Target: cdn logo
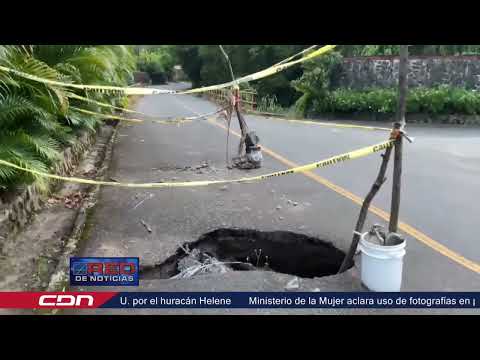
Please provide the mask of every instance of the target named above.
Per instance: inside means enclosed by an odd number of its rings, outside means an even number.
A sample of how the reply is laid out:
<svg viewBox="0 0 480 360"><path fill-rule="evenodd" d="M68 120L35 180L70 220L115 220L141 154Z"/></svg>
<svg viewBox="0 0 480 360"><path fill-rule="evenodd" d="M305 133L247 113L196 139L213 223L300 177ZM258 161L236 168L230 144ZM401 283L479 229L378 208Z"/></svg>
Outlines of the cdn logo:
<svg viewBox="0 0 480 360"><path fill-rule="evenodd" d="M42 307L75 307L82 306L93 307L94 301L94 297L91 295L69 295L66 294L62 295L44 295L40 296L38 305Z"/></svg>

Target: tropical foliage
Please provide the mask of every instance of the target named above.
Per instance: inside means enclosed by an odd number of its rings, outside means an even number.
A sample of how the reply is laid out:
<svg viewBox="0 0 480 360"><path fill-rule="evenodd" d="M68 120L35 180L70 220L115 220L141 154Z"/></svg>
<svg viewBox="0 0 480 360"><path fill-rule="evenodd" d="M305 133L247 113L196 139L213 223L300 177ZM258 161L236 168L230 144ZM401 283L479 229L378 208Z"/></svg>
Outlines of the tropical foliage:
<svg viewBox="0 0 480 360"><path fill-rule="evenodd" d="M137 55L137 66L138 70L149 74L154 84L155 83L163 83L171 79L173 73L173 69L176 64L176 59L174 46L168 45L158 45L154 46L140 47L136 49Z"/></svg>
<svg viewBox="0 0 480 360"><path fill-rule="evenodd" d="M195 87L230 81L231 77L225 58L217 45L159 45L135 47L104 45L17 45L13 46L0 46L0 65L48 79L65 82L76 83L124 86L132 82L132 73L136 68L168 79L175 64L179 63ZM94 131L102 117L89 116L75 109L80 108L97 112L104 112L108 109L70 97L71 92L114 105L125 106L125 98L111 93L88 92L40 83L0 70L0 158L22 166L41 171L49 171L61 157L62 149L70 144L78 133L83 130ZM373 89L366 91L334 89L334 72L342 57L353 56L397 55L398 45L342 45L330 54L245 86L254 88L258 93L260 107L270 111L277 111L294 106L302 115L311 112L342 112L367 111L387 113L394 112L396 105L396 89ZM480 114L479 94L465 90L441 87L434 89L412 89L409 93L407 110L411 112ZM234 74L238 77L264 69L304 49L306 45L223 45L232 63ZM409 50L411 55L453 55L480 54L480 45L412 45ZM45 179L0 165L0 192L28 184L37 179L40 187L46 188Z"/></svg>
<svg viewBox="0 0 480 360"><path fill-rule="evenodd" d="M192 82L193 87L209 85L231 81L231 76L225 59L218 45L176 45L176 51L177 59ZM305 45L222 45L230 59L235 76L239 77L262 70L304 49ZM290 81L298 78L302 73L302 68L297 66L275 75L250 84L250 86L256 89L260 97L268 95L275 95L280 105L285 106L291 105L299 95L290 85Z"/></svg>
<svg viewBox="0 0 480 360"><path fill-rule="evenodd" d="M410 89L407 97L407 112L412 113L441 114L462 114L473 115L480 114L480 93L458 88L443 86L435 88L414 88ZM360 91L347 89L337 89L317 99L315 103L314 112L321 113L352 113L361 112L384 113L392 114L396 112L398 95L397 89L373 89Z"/></svg>
<svg viewBox="0 0 480 360"><path fill-rule="evenodd" d="M318 101L327 97L332 87L333 77L336 72L337 68L340 64L341 56L338 52L332 52L313 61L304 63L303 66L303 75L298 79L291 82L292 87L303 95L295 102L297 113L303 116L311 109L317 107Z"/></svg>
<svg viewBox="0 0 480 360"><path fill-rule="evenodd" d="M78 112L74 108L81 108L104 113L105 109L92 104L69 98L69 89L63 87L48 85L23 78L0 70L0 158L18 165L40 171L47 171L61 158L62 148L70 144L81 130L95 131L100 119ZM135 67L135 59L130 49L124 46L60 45L26 45L22 46L0 46L0 65L47 79L65 82L123 86L127 84ZM28 184L36 180L40 189L47 190L47 184L44 178L0 165L0 192ZM90 91L88 95L91 99L118 105L123 99L117 95L94 93ZM86 96L85 92L75 90L76 95Z"/></svg>
<svg viewBox="0 0 480 360"><path fill-rule="evenodd" d="M315 61L308 62L301 66L296 66L286 71L250 84L249 85L257 90L260 99L275 96L277 105L288 108L296 103L296 108L301 114L315 107L313 102L322 97L331 85L333 69L342 57L398 55L400 45L339 45L333 55L323 57ZM231 80L231 76L218 45L177 45L175 49L178 60L195 87L225 82ZM235 75L239 77L268 67L306 48L306 45L223 45L224 49L229 55ZM480 54L480 45L413 45L408 48L411 55L461 55Z"/></svg>
<svg viewBox="0 0 480 360"><path fill-rule="evenodd" d="M301 115L320 113L349 113L362 112L385 113L396 113L398 89L378 88L374 89L356 90L336 88L335 83L335 76L340 73L337 69L343 56L398 55L399 45L351 45L339 47L337 52L333 52L312 62L303 63L303 75L298 79L292 82L292 86L302 94L295 104L297 113ZM407 112L435 114L480 114L480 96L477 92L465 89L444 86L433 88L410 88L407 100ZM480 46L474 45L415 45L408 48L411 55L458 55L480 51Z"/></svg>

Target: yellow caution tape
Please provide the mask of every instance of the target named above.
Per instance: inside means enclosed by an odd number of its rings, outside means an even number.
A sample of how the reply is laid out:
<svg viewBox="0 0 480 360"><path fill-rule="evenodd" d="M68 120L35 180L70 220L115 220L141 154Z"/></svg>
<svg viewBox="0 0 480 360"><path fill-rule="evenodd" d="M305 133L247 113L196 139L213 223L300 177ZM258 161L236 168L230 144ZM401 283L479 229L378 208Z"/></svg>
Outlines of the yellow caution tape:
<svg viewBox="0 0 480 360"><path fill-rule="evenodd" d="M300 55L302 55L310 51L311 51L319 46L320 45L314 45L310 47L301 51L301 52L295 54L273 65L274 66L276 66L290 61L296 57Z"/></svg>
<svg viewBox="0 0 480 360"><path fill-rule="evenodd" d="M358 129L371 130L387 131L389 132L393 130L390 128L368 126L349 124L344 124L334 123L324 122L310 121L298 120L288 119L285 121L293 122L297 122L322 126L332 127L347 128L354 128Z"/></svg>
<svg viewBox="0 0 480 360"><path fill-rule="evenodd" d="M97 116L109 119L119 120L122 121L136 123L143 123L144 121L140 119L129 118L125 118L120 116L109 114L104 114L79 108L73 107L69 107L72 109L79 112L89 115Z"/></svg>
<svg viewBox="0 0 480 360"><path fill-rule="evenodd" d="M388 140L377 144L339 155L331 157L321 161L285 170L257 176L228 180L206 180L200 181L178 182L150 183L128 183L100 181L71 177L65 177L25 168L0 159L0 165L4 165L15 169L31 173L40 176L63 181L86 184L97 185L122 187L133 188L161 188L188 187L205 186L215 184L236 183L240 183L270 179L271 178L286 175L294 174L338 164L347 161L366 156L390 147L394 144L394 140Z"/></svg>
<svg viewBox="0 0 480 360"><path fill-rule="evenodd" d="M73 93L69 93L67 96L75 99L80 100L98 105L99 106L113 109L129 113L133 113L148 116L147 114L129 109L121 107L119 107L106 103L98 101L85 97Z"/></svg>
<svg viewBox="0 0 480 360"><path fill-rule="evenodd" d="M161 124L178 124L186 122L190 122L202 118L206 118L222 111L224 109L217 110L214 112L209 113L197 116L190 117L176 118L160 120L150 119L145 119L127 118L117 115L105 114L83 109L75 107L71 107L73 110L90 115L110 119L134 123L140 123L149 122Z"/></svg>
<svg viewBox="0 0 480 360"><path fill-rule="evenodd" d="M256 115L261 115L272 116L268 119L273 120L314 125L330 127L349 128L377 131L391 131L391 128L349 124L342 124L331 122L326 122L305 120L291 119L275 117L276 114L272 114L252 111L249 113ZM149 121L157 123L168 124L186 122L209 116L214 115L222 111L222 109L209 113L203 115L192 117L168 119L169 120L157 120L151 119L145 120L124 118L119 116L103 114L72 107L78 111L95 116L101 116L128 122L140 122ZM100 106L106 107L126 112L139 114L148 117L152 116L147 114L129 109L118 107L74 94L73 93L68 95L70 97L99 105Z"/></svg>
<svg viewBox="0 0 480 360"><path fill-rule="evenodd" d="M299 63L307 61L324 54L332 50L337 46L334 45L327 45L317 50L316 50L300 59L281 64L275 65L263 70L253 74L249 75L243 77L227 83L198 88L184 91L179 91L175 94L186 94L202 92L214 90L233 86L237 84L248 82L264 78L272 75L282 71L290 67Z"/></svg>
<svg viewBox="0 0 480 360"><path fill-rule="evenodd" d="M151 119L137 119L125 118L120 116L110 115L105 114L86 110L71 106L72 108L80 112L96 116L105 117L122 121L133 122L137 122L137 123L146 121L155 123L168 124L176 124L190 121L208 117L219 113L224 110L223 108L212 112L191 117L173 118L165 119L161 120ZM153 116L144 113L120 107L117 107L110 104L101 102L71 93L67 96L77 99L96 104L100 106L110 108L121 111L125 112L138 114L147 117L151 117Z"/></svg>
<svg viewBox="0 0 480 360"><path fill-rule="evenodd" d="M85 90L95 90L103 92L118 92L127 95L144 95L167 94L172 94L176 92L175 90L168 90L148 88L138 88L109 86L97 85L89 85L66 83L58 81L43 78L6 67L0 65L0 70L31 80L50 85L66 87Z"/></svg>
<svg viewBox="0 0 480 360"><path fill-rule="evenodd" d="M273 75L294 65L314 58L334 49L336 45L327 45L297 60L284 63L280 63L258 72L227 83L198 88L184 91L170 90L149 88L129 87L104 86L100 85L90 85L66 83L43 78L16 70L4 66L0 66L0 70L20 76L27 79L51 85L87 90L95 90L105 92L118 92L127 95L145 95L168 94L187 94L203 92L218 89L229 87L243 83L261 79Z"/></svg>
<svg viewBox="0 0 480 360"><path fill-rule="evenodd" d="M391 128L349 124L342 124L331 122L326 122L303 120L280 118L274 116L277 114L272 114L252 111L249 113L256 115L262 115L271 116L269 120L274 120L297 123L330 127L349 128L353 128L367 130L391 131ZM222 111L224 109L217 110L217 111L202 115L193 117L179 118L164 120L147 119L147 120L125 118L118 116L104 114L73 107L75 110L96 116L101 116L122 121L133 122L139 123L140 122L148 121L156 123L168 124L186 122L209 116L214 115ZM73 93L68 95L70 97L99 105L99 106L106 107L125 112L134 113L148 117L152 116L151 115L128 109L114 106L110 104L101 102L74 94Z"/></svg>
<svg viewBox="0 0 480 360"><path fill-rule="evenodd" d="M373 126L369 126L350 124L341 124L332 122L328 122L312 121L306 120L288 119L275 117L274 118L275 114L267 114L267 116L273 116L268 119L271 120L282 121L284 122L299 123L312 125L316 125L329 127L350 128L369 130L388 131L392 131L392 128L377 127ZM257 115L266 115L259 112L251 112L252 114Z"/></svg>

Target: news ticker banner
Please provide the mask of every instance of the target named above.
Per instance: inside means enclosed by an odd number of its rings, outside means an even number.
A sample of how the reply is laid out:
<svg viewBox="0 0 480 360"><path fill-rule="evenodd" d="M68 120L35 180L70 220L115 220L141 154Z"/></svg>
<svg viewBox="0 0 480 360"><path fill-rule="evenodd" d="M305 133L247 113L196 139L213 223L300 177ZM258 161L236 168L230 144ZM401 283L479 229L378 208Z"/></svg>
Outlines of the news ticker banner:
<svg viewBox="0 0 480 360"><path fill-rule="evenodd" d="M0 292L0 308L21 309L64 309L68 308L87 309L103 308L128 309L244 309L250 308L259 309L377 309L474 309L480 307L480 292L414 292L392 293L356 292Z"/></svg>

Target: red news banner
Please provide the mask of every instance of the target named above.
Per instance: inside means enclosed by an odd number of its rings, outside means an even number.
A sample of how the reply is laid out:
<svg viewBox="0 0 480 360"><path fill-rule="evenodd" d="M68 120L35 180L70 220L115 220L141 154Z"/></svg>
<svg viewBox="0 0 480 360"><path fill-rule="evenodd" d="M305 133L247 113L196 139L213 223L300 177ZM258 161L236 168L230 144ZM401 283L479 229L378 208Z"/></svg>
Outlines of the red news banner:
<svg viewBox="0 0 480 360"><path fill-rule="evenodd" d="M21 309L53 309L73 307L76 308L97 308L104 304L118 294L118 292L33 292L0 292L0 308Z"/></svg>
<svg viewBox="0 0 480 360"><path fill-rule="evenodd" d="M245 292L0 292L0 308L7 309L59 309L74 308L81 309L108 308L218 308L351 308L417 308L443 309L447 308L466 309L478 309L480 305L480 292L407 292L391 293L369 292Z"/></svg>

